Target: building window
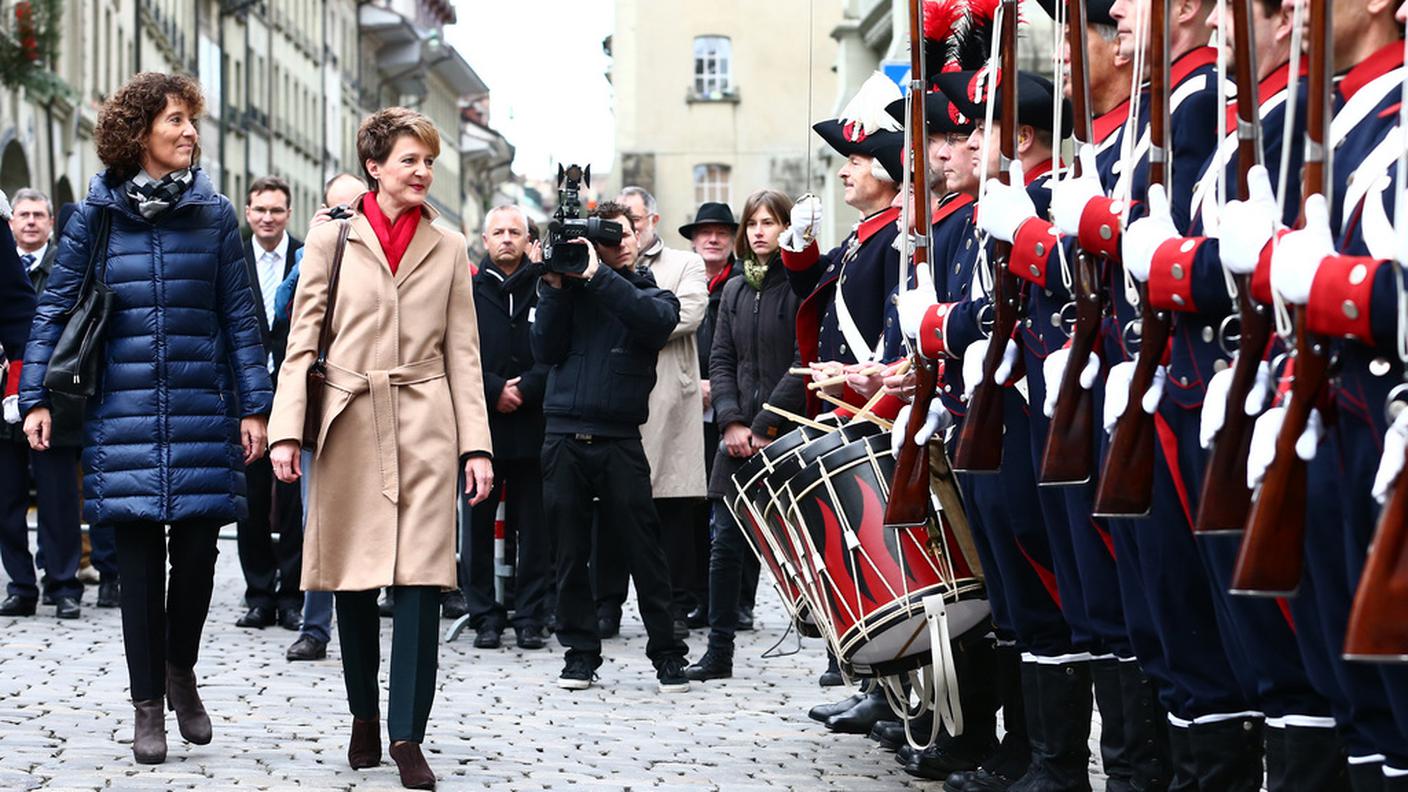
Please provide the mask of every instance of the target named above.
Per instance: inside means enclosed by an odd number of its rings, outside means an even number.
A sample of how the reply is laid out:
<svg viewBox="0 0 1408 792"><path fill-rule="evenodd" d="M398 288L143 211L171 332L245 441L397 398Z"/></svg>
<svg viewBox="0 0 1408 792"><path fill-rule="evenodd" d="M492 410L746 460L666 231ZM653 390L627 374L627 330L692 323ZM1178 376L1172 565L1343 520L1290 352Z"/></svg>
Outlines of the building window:
<svg viewBox="0 0 1408 792"><path fill-rule="evenodd" d="M696 207L706 202L731 203L731 167L724 164L713 163L696 165L693 171L693 177L695 192L695 201Z"/></svg>
<svg viewBox="0 0 1408 792"><path fill-rule="evenodd" d="M693 91L695 98L709 100L719 100L731 96L734 90L731 78L731 39L723 36L699 36L694 39L694 59Z"/></svg>

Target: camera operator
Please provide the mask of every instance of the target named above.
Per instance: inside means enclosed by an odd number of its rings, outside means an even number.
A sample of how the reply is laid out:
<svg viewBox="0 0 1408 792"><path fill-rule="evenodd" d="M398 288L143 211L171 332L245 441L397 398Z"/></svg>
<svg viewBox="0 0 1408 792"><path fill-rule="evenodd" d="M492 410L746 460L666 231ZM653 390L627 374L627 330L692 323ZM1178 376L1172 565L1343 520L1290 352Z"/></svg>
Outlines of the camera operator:
<svg viewBox="0 0 1408 792"><path fill-rule="evenodd" d="M590 244L584 238L561 243L586 245L587 264L578 276L545 272L531 337L534 359L550 366L544 400L546 435L542 453L544 510L557 541L558 640L567 650L559 685L569 689L589 688L601 663L601 643L588 571L592 540L593 496L613 520L613 547L602 550L626 553L648 637L646 652L656 669L661 692L687 691L690 682L684 674L686 645L673 636L670 575L659 538L659 518L651 498L650 469L642 446L640 426L646 422L657 357L679 321L680 305L675 295L657 288L650 274L633 271L638 249L631 215L622 205L605 201L591 215L623 226L619 245Z"/></svg>

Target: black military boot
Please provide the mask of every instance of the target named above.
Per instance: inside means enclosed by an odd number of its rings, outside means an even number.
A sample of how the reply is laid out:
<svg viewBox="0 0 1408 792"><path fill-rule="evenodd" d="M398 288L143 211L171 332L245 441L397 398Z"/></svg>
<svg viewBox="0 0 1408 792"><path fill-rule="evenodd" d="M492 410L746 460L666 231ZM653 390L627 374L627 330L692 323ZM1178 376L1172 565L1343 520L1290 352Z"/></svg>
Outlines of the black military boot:
<svg viewBox="0 0 1408 792"><path fill-rule="evenodd" d="M1171 772L1172 777L1168 788L1169 792L1200 792L1198 772L1191 745L1190 728L1168 723L1167 728L1167 737L1170 750Z"/></svg>
<svg viewBox="0 0 1408 792"><path fill-rule="evenodd" d="M955 738L946 732L939 735L934 744L914 754L910 761L903 763L905 771L920 778L943 780L956 772L977 770L984 759L997 748L996 717L1000 705L996 648L985 633L980 636L966 635L953 642L955 673L959 688L959 704L963 719L963 733Z"/></svg>
<svg viewBox="0 0 1408 792"><path fill-rule="evenodd" d="M1383 792L1408 792L1408 775L1385 775L1382 780L1382 788Z"/></svg>
<svg viewBox="0 0 1408 792"><path fill-rule="evenodd" d="M1031 736L1032 758L1027 773L1011 786L1011 792L1086 792L1090 790L1088 744L1091 712L1093 707L1091 683L1086 662L1057 664L1022 663L1024 696L1036 695L1026 700L1028 729Z"/></svg>
<svg viewBox="0 0 1408 792"><path fill-rule="evenodd" d="M1167 714L1159 703L1153 686L1137 662L1121 662L1117 664L1124 715L1124 726L1127 761L1131 771L1130 786L1136 792L1163 792L1169 789L1174 775L1170 751L1169 725ZM1196 776L1191 773L1187 776L1191 781ZM1196 782L1193 786L1184 788L1196 789Z"/></svg>
<svg viewBox="0 0 1408 792"><path fill-rule="evenodd" d="M1260 792L1263 780L1262 747L1263 719L1250 717L1239 717L1233 719L1201 724L1194 723L1189 729L1189 742L1197 774L1199 789L1208 792Z"/></svg>
<svg viewBox="0 0 1408 792"><path fill-rule="evenodd" d="M1365 762L1348 765L1349 782L1352 792L1384 792L1383 762Z"/></svg>
<svg viewBox="0 0 1408 792"><path fill-rule="evenodd" d="M954 773L949 776L944 785L945 792L1003 792L1024 774L1031 762L1032 749L1027 727L1028 720L1022 688L1020 653L1012 646L998 646L992 662L994 682L991 689L996 692L1002 712L1005 732L995 749L984 758L977 770Z"/></svg>
<svg viewBox="0 0 1408 792"><path fill-rule="evenodd" d="M1284 727L1279 727L1266 724L1263 729L1263 739L1265 774L1265 789L1269 792L1288 792L1298 788L1288 774L1288 766L1286 736Z"/></svg>
<svg viewBox="0 0 1408 792"><path fill-rule="evenodd" d="M808 714L811 719L824 723L830 718L851 709L862 701L866 697L864 692L858 692L848 697L836 702L814 706Z"/></svg>
<svg viewBox="0 0 1408 792"><path fill-rule="evenodd" d="M1107 792L1133 792L1133 770L1124 702L1120 683L1119 660L1111 658L1089 662L1089 671L1094 691L1094 698L1100 714L1100 748Z"/></svg>
<svg viewBox="0 0 1408 792"><path fill-rule="evenodd" d="M1288 725L1282 730L1286 758L1285 763L1287 784L1285 788L1291 792L1316 792L1320 790L1342 790L1350 788L1349 770L1343 745L1334 727L1319 728ZM1268 773L1271 759L1268 755Z"/></svg>

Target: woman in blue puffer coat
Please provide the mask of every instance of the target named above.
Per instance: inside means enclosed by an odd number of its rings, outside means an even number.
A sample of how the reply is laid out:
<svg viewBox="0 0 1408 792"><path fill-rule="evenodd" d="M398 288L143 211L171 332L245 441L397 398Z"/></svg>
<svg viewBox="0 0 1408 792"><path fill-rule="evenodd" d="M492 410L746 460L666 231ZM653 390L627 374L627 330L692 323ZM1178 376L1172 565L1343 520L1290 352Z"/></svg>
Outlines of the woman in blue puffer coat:
<svg viewBox="0 0 1408 792"><path fill-rule="evenodd" d="M114 93L101 108L94 138L106 170L93 179L84 204L63 230L53 273L35 315L22 371L20 402L31 447L46 449L52 427L44 376L68 309L76 302L92 248L97 244L103 281L116 293L105 334L97 392L87 400L83 458L86 520L116 529L124 642L135 710L134 756L139 763L160 763L166 755L163 695L176 713L181 736L198 745L211 741L211 724L197 693L193 669L212 592L218 528L246 515L244 465L266 452L266 418L273 400L264 347L233 208L200 170L196 122L204 108L199 84L185 76L142 72ZM102 214L111 222L106 243L97 238Z"/></svg>

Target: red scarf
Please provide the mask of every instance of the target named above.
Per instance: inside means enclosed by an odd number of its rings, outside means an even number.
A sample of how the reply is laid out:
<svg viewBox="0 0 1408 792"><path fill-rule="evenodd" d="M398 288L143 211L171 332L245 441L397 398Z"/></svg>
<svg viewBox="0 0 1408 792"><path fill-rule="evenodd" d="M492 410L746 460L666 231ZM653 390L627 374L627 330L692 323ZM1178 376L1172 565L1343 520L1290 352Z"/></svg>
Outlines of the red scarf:
<svg viewBox="0 0 1408 792"><path fill-rule="evenodd" d="M375 198L375 193L367 192L363 201L362 209L378 240L394 277L399 265L414 236L423 213L419 208L403 211L393 224L388 219L381 209Z"/></svg>
<svg viewBox="0 0 1408 792"><path fill-rule="evenodd" d="M711 279L708 285L708 293L712 294L724 285L728 280L732 274L734 267L734 260L731 255L727 264L718 274Z"/></svg>

